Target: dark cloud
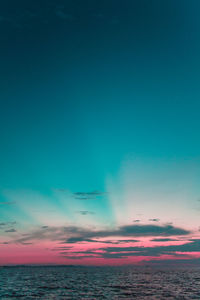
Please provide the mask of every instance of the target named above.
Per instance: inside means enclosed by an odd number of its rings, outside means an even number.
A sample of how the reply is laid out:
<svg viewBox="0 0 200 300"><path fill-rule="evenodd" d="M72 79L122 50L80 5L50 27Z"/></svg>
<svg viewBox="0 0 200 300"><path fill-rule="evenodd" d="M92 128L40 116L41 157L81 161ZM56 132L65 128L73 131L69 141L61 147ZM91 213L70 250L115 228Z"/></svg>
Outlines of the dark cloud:
<svg viewBox="0 0 200 300"><path fill-rule="evenodd" d="M159 256L163 254L179 256L182 255L186 255L184 254L178 254L175 252L186 253L199 252L200 250L200 239L196 239L198 240L191 240L193 241L182 245L171 245L167 246L149 247L112 247L102 248L98 250L103 251L102 256L106 258L120 258L130 256Z"/></svg>
<svg viewBox="0 0 200 300"><path fill-rule="evenodd" d="M133 220L134 223L138 223L142 220L138 219Z"/></svg>
<svg viewBox="0 0 200 300"><path fill-rule="evenodd" d="M97 249L82 251L72 252L70 248L68 252L67 249L60 249L60 254L66 256L64 257L70 258L74 257L77 259L81 259L89 256L87 255L92 255L92 257L98 257L106 259L120 258L124 258L134 256L145 256L158 257L165 254L177 257L184 257L183 261L189 258L185 255L190 253L199 251L200 247L200 240L192 240L192 242L182 245L167 246L153 247L106 247Z"/></svg>
<svg viewBox="0 0 200 300"><path fill-rule="evenodd" d="M0 228L1 230L5 230L7 227L9 230L9 227L12 227L17 223L13 221L14 222L4 222L0 223Z"/></svg>
<svg viewBox="0 0 200 300"><path fill-rule="evenodd" d="M5 230L5 232L10 233L18 232L17 231L17 230L12 228L12 229Z"/></svg>
<svg viewBox="0 0 200 300"><path fill-rule="evenodd" d="M96 233L96 236L105 236L103 237L112 236L159 236L159 235L163 236L180 235L186 235L190 232L186 230L181 228L174 227L170 225L163 226L153 225L125 225L127 226L122 226L115 230L109 231L110 230L104 231L100 231Z"/></svg>
<svg viewBox="0 0 200 300"><path fill-rule="evenodd" d="M6 223L0 223L0 226L6 226Z"/></svg>
<svg viewBox="0 0 200 300"><path fill-rule="evenodd" d="M74 195L79 196L101 196L102 194L106 194L104 193L103 193L100 191L94 191L90 192L75 192Z"/></svg>
<svg viewBox="0 0 200 300"><path fill-rule="evenodd" d="M68 239L67 239L66 243L73 243L88 242L98 242L96 240L83 238L81 237L72 237Z"/></svg>
<svg viewBox="0 0 200 300"><path fill-rule="evenodd" d="M68 239L64 242L67 243L79 243L83 242L96 243L113 244L117 244L130 243L134 243L139 241L137 240L101 240L89 239L88 237L88 239L81 237L72 237Z"/></svg>
<svg viewBox="0 0 200 300"><path fill-rule="evenodd" d="M168 238L162 238L158 239L160 238L155 239L157 238L153 239L150 241L157 242L164 242L173 241L177 241L179 240Z"/></svg>
<svg viewBox="0 0 200 300"><path fill-rule="evenodd" d="M113 229L95 230L92 228L84 228L75 226L57 227L40 228L37 230L22 235L24 236L20 238L15 242L23 242L35 240L45 240L59 241L64 243L68 243L69 238L78 238L82 240L80 241L85 241L102 238L121 237L132 237L155 236L175 236L188 235L190 232L187 230L169 225L162 226L154 225L127 225L123 226Z"/></svg>
<svg viewBox="0 0 200 300"><path fill-rule="evenodd" d="M72 197L79 200L93 200L98 199L106 195L108 193L99 191L85 192L78 192L70 193L70 191L66 189L62 188L58 188L60 189L53 189L56 191L62 193L67 194Z"/></svg>
<svg viewBox="0 0 200 300"><path fill-rule="evenodd" d="M184 229L175 227L171 225L160 226L156 225L126 225L115 229L95 230L91 228L83 228L74 226L62 227L55 227L41 228L31 233L24 234L22 238L14 241L26 245L30 244L34 240L39 240L48 239L54 241L58 241L63 244L90 243L98 243L113 244L113 246L105 247L105 246L98 249L74 252L70 246L62 246L54 249L51 251L56 251L66 258L77 259L82 259L88 257L100 257L105 259L112 258L123 258L133 256L141 256L145 257L149 256L154 257L160 257L161 255L182 256L187 259L185 253L199 252L200 248L200 239L194 239L186 241L184 245L172 245L148 247L134 246L124 247L116 245L127 243L139 242L135 239L119 239L120 237L143 236L162 236L159 238L152 239L152 241L162 242L175 241L175 239L167 238L167 236L187 236L190 232ZM106 241L102 241L101 238L110 238ZM114 236L117 240L111 240Z"/></svg>
<svg viewBox="0 0 200 300"><path fill-rule="evenodd" d="M82 215L94 215L95 213L91 211L83 210L85 211L78 211L76 212Z"/></svg>
<svg viewBox="0 0 200 300"><path fill-rule="evenodd" d="M81 200L92 200L99 199L101 197L106 195L106 193L105 192L97 191L93 191L91 192L77 192L73 193L73 197L76 199Z"/></svg>
<svg viewBox="0 0 200 300"><path fill-rule="evenodd" d="M40 228L44 229L47 229L49 227L45 225Z"/></svg>
<svg viewBox="0 0 200 300"><path fill-rule="evenodd" d="M110 230L109 229L100 231L89 230L85 230L81 228L74 227L70 229L66 227L66 233L76 234L78 237L87 240L87 239L100 238L105 237L103 238L118 237L122 237L149 236L161 236L182 235L186 235L190 233L190 232L186 230L181 228L177 228L169 225L165 226L149 225L125 225L127 226L122 226L116 229ZM73 229L73 233L72 231L71 229Z"/></svg>
<svg viewBox="0 0 200 300"><path fill-rule="evenodd" d="M157 218L152 218L154 219L149 219L149 221L154 222L159 222L161 220Z"/></svg>

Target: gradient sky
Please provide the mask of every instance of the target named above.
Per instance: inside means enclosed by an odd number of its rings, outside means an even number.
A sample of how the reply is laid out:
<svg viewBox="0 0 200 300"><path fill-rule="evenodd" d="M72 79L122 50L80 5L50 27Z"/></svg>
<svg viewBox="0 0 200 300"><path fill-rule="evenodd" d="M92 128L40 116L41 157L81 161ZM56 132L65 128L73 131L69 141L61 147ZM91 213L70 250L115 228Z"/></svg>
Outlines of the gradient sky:
<svg viewBox="0 0 200 300"><path fill-rule="evenodd" d="M6 0L0 4L0 167L0 264L66 264L115 265L141 263L164 263L199 264L200 252L200 141L199 137L200 127L200 2L196 0L170 0L166 1L154 0L86 0L17 1Z"/></svg>

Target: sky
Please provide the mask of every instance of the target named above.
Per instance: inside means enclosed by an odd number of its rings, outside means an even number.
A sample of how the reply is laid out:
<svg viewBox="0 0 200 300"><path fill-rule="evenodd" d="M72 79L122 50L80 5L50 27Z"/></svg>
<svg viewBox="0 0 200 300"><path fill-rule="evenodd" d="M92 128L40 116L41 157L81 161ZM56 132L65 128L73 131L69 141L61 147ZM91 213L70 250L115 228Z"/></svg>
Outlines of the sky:
<svg viewBox="0 0 200 300"><path fill-rule="evenodd" d="M170 0L166 1L154 0L96 0L55 0L43 1L7 0L0 3L0 214L0 265L33 264L123 265L138 264L165 265L171 263L177 265L200 265L200 141L199 137L200 127L200 81L200 2L196 0Z"/></svg>

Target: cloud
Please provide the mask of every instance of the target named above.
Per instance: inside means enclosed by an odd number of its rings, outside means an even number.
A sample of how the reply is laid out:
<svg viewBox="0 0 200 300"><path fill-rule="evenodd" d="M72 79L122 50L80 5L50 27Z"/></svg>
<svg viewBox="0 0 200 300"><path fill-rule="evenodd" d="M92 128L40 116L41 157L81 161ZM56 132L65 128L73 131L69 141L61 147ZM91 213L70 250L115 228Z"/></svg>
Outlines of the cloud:
<svg viewBox="0 0 200 300"><path fill-rule="evenodd" d="M67 189L61 188L57 188L59 189L54 189L54 191L62 193L67 194L72 197L79 200L94 200L99 199L107 194L106 192L97 191L96 189L96 191L86 192L76 192L72 193Z"/></svg>
<svg viewBox="0 0 200 300"><path fill-rule="evenodd" d="M85 211L87 210L83 211L78 211L76 212L82 215L94 215L95 213L91 211Z"/></svg>
<svg viewBox="0 0 200 300"><path fill-rule="evenodd" d="M106 195L106 193L105 192L97 191L93 191L91 192L77 192L73 193L73 197L76 199L81 200L95 200L100 198L101 197Z"/></svg>
<svg viewBox="0 0 200 300"><path fill-rule="evenodd" d="M60 254L63 256L72 258L73 257L77 259L81 259L87 257L87 255L92 255L92 257L98 257L106 259L111 259L115 258L120 259L128 257L137 256L141 256L148 257L146 256L155 257L162 257L162 255L169 255L178 258L182 256L186 259L192 259L190 254L193 252L199 252L200 246L200 239L194 240L183 245L172 245L168 246L150 247L105 247L97 249L93 249L80 251L73 251L73 253L71 249L60 248Z"/></svg>
<svg viewBox="0 0 200 300"><path fill-rule="evenodd" d="M160 235L164 236L179 235L184 235L189 234L189 231L188 231L184 229L175 227L168 225L163 226L151 225L124 225L126 226L122 226L117 229L109 231L110 230L104 231L100 231L96 233L96 236L105 236L103 237L112 236L158 236Z"/></svg>
<svg viewBox="0 0 200 300"><path fill-rule="evenodd" d="M6 226L6 223L0 223L0 226Z"/></svg>
<svg viewBox="0 0 200 300"><path fill-rule="evenodd" d="M68 241L65 242L69 243L73 243L88 242L98 242L98 241L91 239L87 239L80 237L72 237L66 240Z"/></svg>
<svg viewBox="0 0 200 300"><path fill-rule="evenodd" d="M14 221L12 222L4 222L0 223L0 227L4 227L11 226L15 225L17 223Z"/></svg>
<svg viewBox="0 0 200 300"><path fill-rule="evenodd" d="M131 256L160 256L165 254L166 255L172 255L176 256L185 255L188 253L196 252L200 252L200 239L196 239L186 243L182 245L171 245L167 246L149 247L113 247L101 248L98 250L103 251L102 256L102 257L107 258L119 258Z"/></svg>
<svg viewBox="0 0 200 300"><path fill-rule="evenodd" d="M96 243L113 244L132 243L137 242L139 241L137 240L132 240L134 239L130 240L101 240L89 239L88 237L88 239L81 237L72 237L68 239L64 242L68 244L69 243L78 243L83 242Z"/></svg>
<svg viewBox="0 0 200 300"><path fill-rule="evenodd" d="M149 221L154 222L159 222L161 220L157 218L152 218L154 219L149 219Z"/></svg>
<svg viewBox="0 0 200 300"><path fill-rule="evenodd" d="M18 231L14 229L7 229L9 230L5 230L5 232L9 233L13 233Z"/></svg>
<svg viewBox="0 0 200 300"><path fill-rule="evenodd" d="M138 240L132 237L158 237L150 241L163 242L175 241L170 236L185 236L189 235L190 231L170 225L158 226L160 225L148 225L132 224L130 225L126 225L115 228L108 228L100 230L96 230L92 227L86 228L75 226L71 226L51 227L43 226L34 231L24 234L20 238L12 240L12 243L20 243L23 245L28 245L36 241L46 240L57 241L63 245L65 244L66 246L59 247L53 250L60 253L63 257L75 259L82 259L90 257L97 257L106 259L117 258L119 259L133 256L150 257L160 257L163 255L170 255L174 257L181 255L185 257L189 255L189 253L196 252L200 252L200 239L194 239L186 241L184 245L169 245L145 247L137 244L123 247L123 244L138 242ZM96 247L95 242L97 245L104 242L105 246L97 249L81 250L77 252L73 245L81 243L93 243ZM6 231L7 232L16 232L14 228Z"/></svg>
<svg viewBox="0 0 200 300"><path fill-rule="evenodd" d="M154 238L156 239L152 239L151 241L156 242L164 242L173 241L177 241L179 240L168 238Z"/></svg>
<svg viewBox="0 0 200 300"><path fill-rule="evenodd" d="M112 229L108 228L103 230L95 230L92 228L85 228L74 226L52 227L44 228L40 228L24 235L15 242L23 242L35 240L44 240L59 241L64 243L68 243L69 238L79 238L83 241L88 241L88 239L109 238L118 237L116 238L123 237L133 237L156 236L171 236L188 235L190 232L187 230L169 225L162 226L154 225L127 225Z"/></svg>
<svg viewBox="0 0 200 300"><path fill-rule="evenodd" d="M75 192L74 195L81 196L102 196L100 195L105 194L99 191L94 191L92 192Z"/></svg>
<svg viewBox="0 0 200 300"><path fill-rule="evenodd" d="M142 220L138 219L133 220L134 223L138 223Z"/></svg>

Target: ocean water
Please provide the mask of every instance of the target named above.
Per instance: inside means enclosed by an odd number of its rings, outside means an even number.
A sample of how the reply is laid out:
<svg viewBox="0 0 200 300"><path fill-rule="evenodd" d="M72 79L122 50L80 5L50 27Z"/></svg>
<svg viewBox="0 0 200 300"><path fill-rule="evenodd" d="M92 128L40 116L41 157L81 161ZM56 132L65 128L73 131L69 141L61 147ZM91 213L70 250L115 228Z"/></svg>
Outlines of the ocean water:
<svg viewBox="0 0 200 300"><path fill-rule="evenodd" d="M131 267L127 268L117 267L75 267L12 267L0 268L0 299L45 299L43 300L57 299L143 299L200 299L200 270L191 269L179 270L172 270L144 269Z"/></svg>

